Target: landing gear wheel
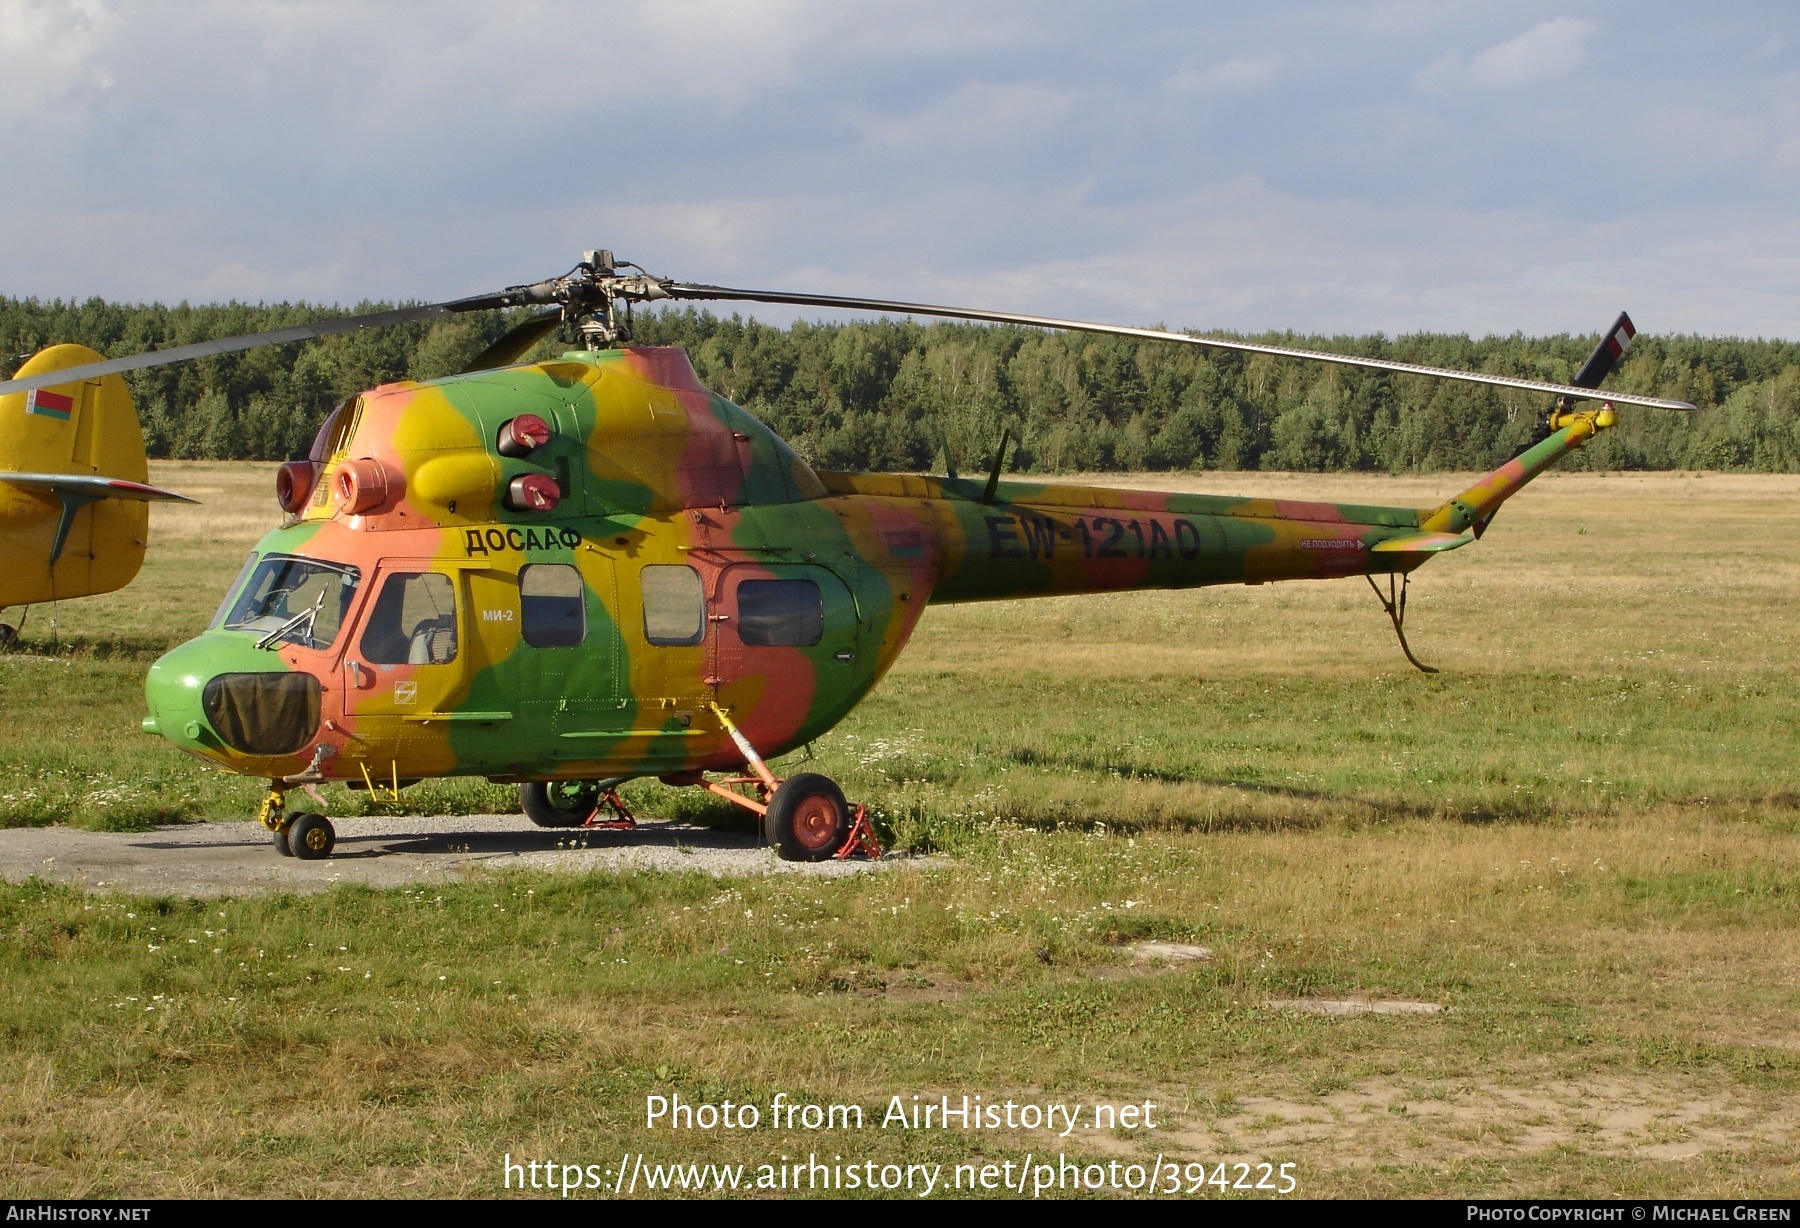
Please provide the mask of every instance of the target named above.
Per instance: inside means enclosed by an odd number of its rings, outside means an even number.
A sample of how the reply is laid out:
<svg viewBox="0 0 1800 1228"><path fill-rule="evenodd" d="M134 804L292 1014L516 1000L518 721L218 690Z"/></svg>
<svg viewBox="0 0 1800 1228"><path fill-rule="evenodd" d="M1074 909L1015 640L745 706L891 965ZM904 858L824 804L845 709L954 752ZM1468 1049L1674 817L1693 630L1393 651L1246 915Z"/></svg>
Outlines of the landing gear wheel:
<svg viewBox="0 0 1800 1228"><path fill-rule="evenodd" d="M331 823L322 815L314 813L300 813L291 819L287 834L288 847L294 857L303 860L318 860L328 857L335 844L335 832Z"/></svg>
<svg viewBox="0 0 1800 1228"><path fill-rule="evenodd" d="M571 828L583 826L596 811L600 798L600 789L595 781L552 781L527 783L521 786L521 801L524 812L535 825L548 828Z"/></svg>
<svg viewBox="0 0 1800 1228"><path fill-rule="evenodd" d="M766 841L777 848L782 859L792 861L821 861L830 859L845 842L851 827L851 810L840 788L830 778L814 773L803 773L783 781L773 795L763 822Z"/></svg>
<svg viewBox="0 0 1800 1228"><path fill-rule="evenodd" d="M0 647L4 647L12 642L17 634L17 629L10 624L0 623Z"/></svg>
<svg viewBox="0 0 1800 1228"><path fill-rule="evenodd" d="M288 842L288 833L291 829L291 824L273 832L272 842L279 855L285 857L292 857L294 854Z"/></svg>

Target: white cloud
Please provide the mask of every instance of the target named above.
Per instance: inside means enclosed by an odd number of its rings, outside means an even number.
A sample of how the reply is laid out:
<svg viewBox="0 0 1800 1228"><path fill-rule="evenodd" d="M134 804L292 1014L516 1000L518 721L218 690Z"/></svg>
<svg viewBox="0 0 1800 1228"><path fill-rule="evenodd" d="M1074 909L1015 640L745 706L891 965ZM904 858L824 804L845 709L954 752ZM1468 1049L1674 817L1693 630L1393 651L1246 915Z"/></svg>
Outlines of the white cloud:
<svg viewBox="0 0 1800 1228"><path fill-rule="evenodd" d="M1073 199L1037 209L985 187L945 191L932 200L852 211L798 196L754 209L755 221L736 235L736 250L697 254L675 235L669 257L683 275L715 256L731 263L734 284L961 304L1132 324L1242 331L1543 333L1592 331L1626 308L1650 331L1779 336L1800 333L1800 312L1789 287L1800 278L1800 222L1774 206L1742 207L1723 215L1705 208L1645 207L1596 223L1571 222L1530 210L1309 199L1245 176L1173 199L1108 206ZM952 237L963 231L978 250L997 227L1029 235L1030 256L1001 265L964 263ZM838 318L833 312L755 310L761 319ZM1083 235L1080 243L1056 246L1057 235ZM828 264L815 261L819 251L842 253Z"/></svg>
<svg viewBox="0 0 1800 1228"><path fill-rule="evenodd" d="M1411 0L1355 6L1143 4L1132 21L1053 0L997 0L969 14L953 0L833 5L821 1L437 0L426 23L415 6L272 0L0 0L0 123L15 174L55 189L0 195L0 293L174 299L449 297L558 272L596 245L679 277L1222 328L1584 330L1628 305L1647 327L1800 335L1800 224L1790 220L1800 160L1800 73L1755 49L1793 23L1779 3L1742 15L1669 11L1608 33L1607 57L1582 58L1598 31L1587 0L1519 17L1516 4ZM1414 74L1456 38L1485 49ZM1453 89L1490 105L1442 106ZM1512 88L1555 79L1523 104Z"/></svg>
<svg viewBox="0 0 1800 1228"><path fill-rule="evenodd" d="M1447 93L1468 90L1506 90L1561 79L1573 73L1586 60L1586 40L1599 28L1596 21L1565 16L1542 22L1517 37L1485 49L1465 63L1458 51L1451 50L1414 76L1414 85L1423 93Z"/></svg>
<svg viewBox="0 0 1800 1228"><path fill-rule="evenodd" d="M93 62L117 23L100 0L0 0L0 121L10 127L23 124L29 118L63 104L72 95L107 90L112 84L111 74Z"/></svg>
<svg viewBox="0 0 1800 1228"><path fill-rule="evenodd" d="M854 9L817 0L772 0L754 5L737 0L633 0L617 8L614 21L590 23L596 59L616 63L626 75L645 75L644 85L656 84L680 96L700 97L727 107L739 107L767 89L791 84L819 45L835 43L853 23Z"/></svg>
<svg viewBox="0 0 1800 1228"><path fill-rule="evenodd" d="M870 145L880 148L988 149L1055 130L1072 111L1075 94L1028 83L971 82L917 111L902 116L883 116L860 112L848 118Z"/></svg>
<svg viewBox="0 0 1800 1228"><path fill-rule="evenodd" d="M1201 68L1189 60L1163 82L1163 89L1171 94L1182 95L1212 92L1249 92L1263 89L1269 86L1282 66L1282 60L1272 57L1236 58Z"/></svg>

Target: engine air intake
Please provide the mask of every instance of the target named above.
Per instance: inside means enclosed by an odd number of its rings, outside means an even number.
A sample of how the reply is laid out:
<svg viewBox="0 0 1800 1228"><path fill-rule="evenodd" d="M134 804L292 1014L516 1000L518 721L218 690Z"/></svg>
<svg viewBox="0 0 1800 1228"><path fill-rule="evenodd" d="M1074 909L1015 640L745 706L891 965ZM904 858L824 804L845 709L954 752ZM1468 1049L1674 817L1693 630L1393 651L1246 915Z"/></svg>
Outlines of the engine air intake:
<svg viewBox="0 0 1800 1228"><path fill-rule="evenodd" d="M378 459L368 458L343 462L338 468L334 480L334 494L338 507L347 514L362 514L379 507L388 500L393 486L389 469Z"/></svg>
<svg viewBox="0 0 1800 1228"><path fill-rule="evenodd" d="M277 501L282 510L291 515L297 515L305 509L308 500L312 495L316 478L316 467L311 461L291 461L282 465L277 471L275 484Z"/></svg>

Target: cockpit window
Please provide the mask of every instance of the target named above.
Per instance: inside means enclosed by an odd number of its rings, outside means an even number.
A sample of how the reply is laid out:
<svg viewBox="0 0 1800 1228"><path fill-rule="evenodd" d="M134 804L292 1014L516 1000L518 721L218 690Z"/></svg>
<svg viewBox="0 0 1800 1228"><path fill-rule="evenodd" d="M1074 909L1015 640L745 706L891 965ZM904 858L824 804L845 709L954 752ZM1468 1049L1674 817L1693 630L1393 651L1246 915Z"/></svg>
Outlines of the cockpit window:
<svg viewBox="0 0 1800 1228"><path fill-rule="evenodd" d="M270 643L292 643L312 649L327 649L335 640L361 575L357 568L291 556L272 555L255 562L248 582L228 606L221 623L225 629L242 631L268 638Z"/></svg>
<svg viewBox="0 0 1800 1228"><path fill-rule="evenodd" d="M234 607L236 598L244 583L259 562L259 556L253 552L240 570L237 576L226 590L220 604L208 625L208 630L220 627Z"/></svg>

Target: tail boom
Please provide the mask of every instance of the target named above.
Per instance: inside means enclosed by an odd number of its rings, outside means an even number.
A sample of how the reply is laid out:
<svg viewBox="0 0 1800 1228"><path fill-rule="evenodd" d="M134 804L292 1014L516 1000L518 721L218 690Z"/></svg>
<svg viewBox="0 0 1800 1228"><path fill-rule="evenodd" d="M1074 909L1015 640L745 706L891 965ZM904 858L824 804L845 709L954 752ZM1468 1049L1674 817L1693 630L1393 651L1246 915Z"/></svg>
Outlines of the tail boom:
<svg viewBox="0 0 1800 1228"><path fill-rule="evenodd" d="M931 539L935 577L929 601L936 604L1145 589L1167 589L1411 572L1436 555L1475 541L1504 500L1613 422L1611 409L1559 414L1552 436L1503 464L1438 508L1426 509L1246 498L1020 482L998 482L991 493L973 481L909 475L820 472L831 497L880 503L884 523L917 525L919 537Z"/></svg>
<svg viewBox="0 0 1800 1228"><path fill-rule="evenodd" d="M1612 409L1608 407L1596 411L1562 412L1551 421L1555 429L1550 436L1485 475L1481 480L1440 506L1421 513L1420 527L1429 532L1458 534L1470 530L1478 537L1503 503L1537 476L1589 442L1597 433L1615 423Z"/></svg>
<svg viewBox="0 0 1800 1228"><path fill-rule="evenodd" d="M997 483L991 502L979 483L911 475L820 473L831 495L883 505L879 520L917 525L919 538L931 541L934 581L929 599L935 604L1145 589L1168 589L1410 571L1436 551L1450 548L1451 533L1423 541L1418 509L1012 482ZM1389 540L1416 544L1411 549L1381 551L1376 548Z"/></svg>

